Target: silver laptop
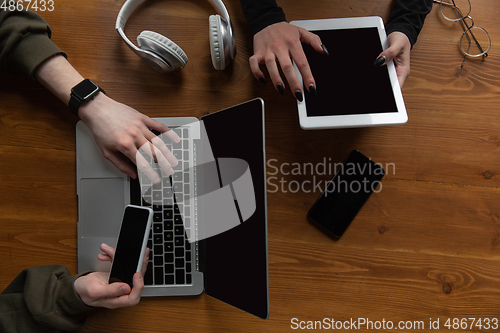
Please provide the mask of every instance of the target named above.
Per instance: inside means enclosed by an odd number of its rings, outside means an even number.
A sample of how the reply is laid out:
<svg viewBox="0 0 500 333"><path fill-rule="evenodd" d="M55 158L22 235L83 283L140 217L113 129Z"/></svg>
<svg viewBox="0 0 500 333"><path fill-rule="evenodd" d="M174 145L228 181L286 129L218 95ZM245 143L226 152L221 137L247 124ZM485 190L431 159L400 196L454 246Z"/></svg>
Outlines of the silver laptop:
<svg viewBox="0 0 500 333"><path fill-rule="evenodd" d="M205 116L200 120L190 117L155 118L176 132L182 140L178 143L164 142L179 161L172 176L168 176L159 168L154 159L144 155L150 165L161 177L161 182L154 184L140 170L138 180L130 179L103 157L89 129L83 122L79 122L76 129L77 151L77 187L79 216L78 227L78 271L109 271L110 263L98 261L99 245L104 242L115 247L125 205L130 204L149 206L154 210L153 224L148 245L151 249L143 296L197 295L203 292L211 296L264 319L269 315L268 261L267 254L267 221L264 134L264 105L262 99L255 99Z"/></svg>

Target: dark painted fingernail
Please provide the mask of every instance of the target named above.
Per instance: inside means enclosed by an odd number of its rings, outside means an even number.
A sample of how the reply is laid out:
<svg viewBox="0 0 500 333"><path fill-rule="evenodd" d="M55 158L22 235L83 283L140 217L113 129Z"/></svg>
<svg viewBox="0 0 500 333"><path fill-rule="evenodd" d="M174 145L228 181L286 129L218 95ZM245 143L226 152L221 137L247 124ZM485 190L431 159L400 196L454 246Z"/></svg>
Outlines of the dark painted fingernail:
<svg viewBox="0 0 500 333"><path fill-rule="evenodd" d="M259 77L259 81L264 84L266 84L266 80L265 79L261 77L260 79Z"/></svg>
<svg viewBox="0 0 500 333"><path fill-rule="evenodd" d="M284 87L280 82L277 86L278 91L283 95L285 94L285 89Z"/></svg>
<svg viewBox="0 0 500 333"><path fill-rule="evenodd" d="M329 55L329 53L325 45L322 44L321 46L326 55Z"/></svg>
<svg viewBox="0 0 500 333"><path fill-rule="evenodd" d="M303 101L303 96L301 91L299 90L298 89L295 93L295 95L298 101L301 102Z"/></svg>
<svg viewBox="0 0 500 333"><path fill-rule="evenodd" d="M378 67L383 65L385 63L386 59L387 58L383 55L379 57L375 60L375 61L373 65L374 67Z"/></svg>
<svg viewBox="0 0 500 333"><path fill-rule="evenodd" d="M317 92L316 93L316 89L314 85L315 84L310 84L309 87L309 92L310 92L312 96L316 96Z"/></svg>

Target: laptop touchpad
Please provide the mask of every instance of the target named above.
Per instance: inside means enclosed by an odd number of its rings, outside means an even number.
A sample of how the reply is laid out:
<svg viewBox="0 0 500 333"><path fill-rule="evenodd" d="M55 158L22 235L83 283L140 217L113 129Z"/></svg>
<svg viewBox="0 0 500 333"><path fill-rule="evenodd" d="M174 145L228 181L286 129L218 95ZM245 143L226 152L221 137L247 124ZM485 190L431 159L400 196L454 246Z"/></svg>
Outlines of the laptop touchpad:
<svg viewBox="0 0 500 333"><path fill-rule="evenodd" d="M80 215L79 228L79 237L112 237L117 238L124 210L124 192L125 180L122 178L101 178L99 179L81 179L80 184L80 205L79 209Z"/></svg>

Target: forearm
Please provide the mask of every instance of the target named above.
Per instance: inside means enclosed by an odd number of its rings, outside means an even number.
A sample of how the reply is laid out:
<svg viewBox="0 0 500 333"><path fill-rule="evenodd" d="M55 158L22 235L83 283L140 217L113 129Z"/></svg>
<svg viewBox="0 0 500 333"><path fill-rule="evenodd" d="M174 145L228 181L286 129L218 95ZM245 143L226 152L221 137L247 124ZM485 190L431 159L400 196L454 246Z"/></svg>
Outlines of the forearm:
<svg viewBox="0 0 500 333"><path fill-rule="evenodd" d="M66 58L61 55L56 55L43 62L37 69L34 75L38 82L48 89L50 91L64 103L68 105L70 98L71 89L84 79L73 67L67 60Z"/></svg>
<svg viewBox="0 0 500 333"><path fill-rule="evenodd" d="M391 12L390 17L386 25L386 30L388 35L395 31L403 32L409 39L412 47L414 45L423 26L426 15L432 10L433 0L395 0Z"/></svg>
<svg viewBox="0 0 500 333"><path fill-rule="evenodd" d="M79 73L68 61L63 55L55 55L47 60L38 67L34 74L37 81L50 91L65 104L68 105L72 88L84 79ZM91 100L81 105L78 112L79 117L85 122L88 123L97 110L98 106L93 104L98 100L109 99L106 95L99 93Z"/></svg>

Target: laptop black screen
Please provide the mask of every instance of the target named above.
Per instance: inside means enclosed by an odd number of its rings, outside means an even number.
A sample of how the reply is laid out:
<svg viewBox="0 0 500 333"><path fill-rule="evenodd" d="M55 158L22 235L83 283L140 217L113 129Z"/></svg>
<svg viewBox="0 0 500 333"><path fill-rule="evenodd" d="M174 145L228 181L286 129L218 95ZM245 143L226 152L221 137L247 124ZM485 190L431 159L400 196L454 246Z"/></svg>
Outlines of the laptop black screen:
<svg viewBox="0 0 500 333"><path fill-rule="evenodd" d="M205 292L211 296L257 316L266 319L269 314L268 278L267 265L267 228L266 205L264 131L263 101L257 99L209 115L202 118L211 146L214 158L237 158L245 160L249 165L255 193L256 209L253 215L240 225L218 235L205 239Z"/></svg>

